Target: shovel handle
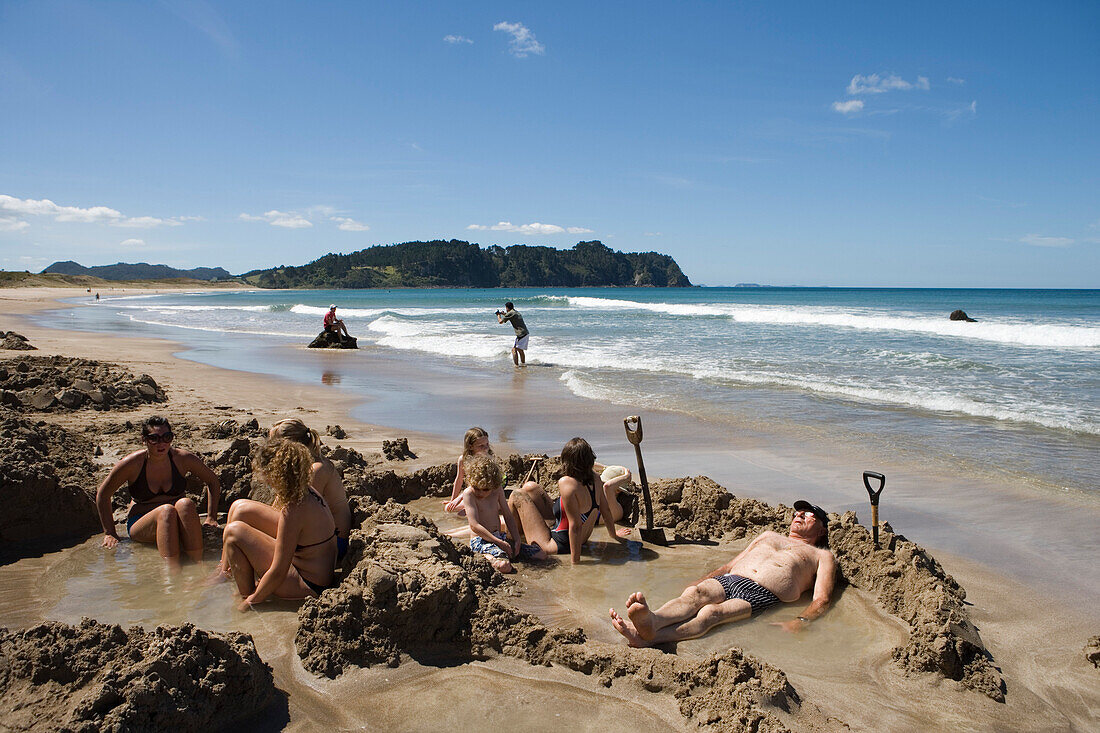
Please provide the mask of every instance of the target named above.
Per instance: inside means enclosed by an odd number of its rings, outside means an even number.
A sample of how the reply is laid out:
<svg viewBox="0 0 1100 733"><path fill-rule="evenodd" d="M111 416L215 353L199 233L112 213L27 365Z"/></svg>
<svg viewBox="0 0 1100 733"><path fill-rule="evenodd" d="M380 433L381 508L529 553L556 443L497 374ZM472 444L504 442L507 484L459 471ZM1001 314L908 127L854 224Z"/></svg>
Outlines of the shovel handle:
<svg viewBox="0 0 1100 733"><path fill-rule="evenodd" d="M522 484L520 485L521 487L529 481L535 470L538 465L539 460L540 461L544 459L540 456L534 457L527 459L531 461L531 466Z"/></svg>
<svg viewBox="0 0 1100 733"><path fill-rule="evenodd" d="M630 416L624 419L624 425L628 441L633 445L638 446L642 440L643 435L642 430L641 420L640 416Z"/></svg>
<svg viewBox="0 0 1100 733"><path fill-rule="evenodd" d="M880 473L872 471L863 471L863 481L869 495L872 507L877 507L879 502L879 498L884 488L886 480L885 476ZM879 482L877 490L872 487L871 480L873 479Z"/></svg>

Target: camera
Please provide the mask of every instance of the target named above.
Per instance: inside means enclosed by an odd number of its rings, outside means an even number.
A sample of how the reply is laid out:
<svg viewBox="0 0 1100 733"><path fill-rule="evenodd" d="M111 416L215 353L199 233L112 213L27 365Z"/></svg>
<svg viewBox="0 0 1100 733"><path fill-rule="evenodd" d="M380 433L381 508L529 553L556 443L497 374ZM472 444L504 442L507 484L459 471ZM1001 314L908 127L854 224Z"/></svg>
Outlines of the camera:
<svg viewBox="0 0 1100 733"><path fill-rule="evenodd" d="M503 316L505 313L504 311L498 310L496 312L495 310L495 315L499 316Z"/></svg>

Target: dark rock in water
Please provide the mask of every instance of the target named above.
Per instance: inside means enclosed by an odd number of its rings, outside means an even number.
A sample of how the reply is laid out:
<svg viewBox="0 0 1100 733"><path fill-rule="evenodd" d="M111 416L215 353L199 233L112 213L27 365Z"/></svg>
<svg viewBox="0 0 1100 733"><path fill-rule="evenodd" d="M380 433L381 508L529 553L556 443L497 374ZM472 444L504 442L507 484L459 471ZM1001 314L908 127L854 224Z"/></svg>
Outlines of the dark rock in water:
<svg viewBox="0 0 1100 733"><path fill-rule="evenodd" d="M37 350L37 348L30 344L27 338L13 331L0 332L0 349L13 350Z"/></svg>
<svg viewBox="0 0 1100 733"><path fill-rule="evenodd" d="M416 458L409 448L408 439L403 437L392 440L384 440L382 444L382 451L386 458L390 460L405 460L408 458Z"/></svg>
<svg viewBox="0 0 1100 733"><path fill-rule="evenodd" d="M357 339L354 337L343 337L339 334L327 331L323 331L307 346L310 348L326 348L349 349L357 349Z"/></svg>
<svg viewBox="0 0 1100 733"><path fill-rule="evenodd" d="M338 439L346 439L348 436L345 430L338 424L336 425L326 426L326 432L328 435Z"/></svg>
<svg viewBox="0 0 1100 733"><path fill-rule="evenodd" d="M121 731L225 729L264 713L277 698L271 669L260 659L251 636L241 633L210 633L190 625L162 626L148 632L138 627L127 630L86 618L76 627L52 621L22 630L0 629L0 659L4 660L0 681L5 730Z"/></svg>
<svg viewBox="0 0 1100 733"><path fill-rule="evenodd" d="M976 320L969 317L966 312L960 309L952 312L949 316L950 320L954 321L977 322Z"/></svg>

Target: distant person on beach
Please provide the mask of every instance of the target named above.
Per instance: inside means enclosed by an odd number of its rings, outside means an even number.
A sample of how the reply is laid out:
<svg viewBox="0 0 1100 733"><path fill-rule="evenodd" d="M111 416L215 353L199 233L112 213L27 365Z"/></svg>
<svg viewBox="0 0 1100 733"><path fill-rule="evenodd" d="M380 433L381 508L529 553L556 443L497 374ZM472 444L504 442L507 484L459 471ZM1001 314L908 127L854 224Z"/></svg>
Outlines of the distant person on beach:
<svg viewBox="0 0 1100 733"><path fill-rule="evenodd" d="M338 336L342 335L341 340L345 337L351 338L343 320L336 318L336 313L337 305L331 304L323 320L323 325L324 331L336 334Z"/></svg>
<svg viewBox="0 0 1100 733"><path fill-rule="evenodd" d="M275 494L274 508L278 516L274 537L242 521L228 522L224 534L226 556L239 592L243 599L238 608L242 611L273 596L286 599L300 599L319 595L333 583L337 554L337 531L333 515L322 496L309 485L313 457L305 445L276 436L265 441L254 461L254 472L265 481Z"/></svg>
<svg viewBox="0 0 1100 733"><path fill-rule="evenodd" d="M561 450L562 474L558 481L559 498L552 500L538 483L530 482L512 492L508 504L520 522L521 529L528 542L534 543L550 554L569 554L573 565L580 562L581 546L589 540L598 522L602 520L612 541L622 542L632 529L628 527L616 530L615 523L624 516L624 509L616 499L616 489L631 479L628 471L605 483L596 469L595 453L585 439L577 437L569 441ZM547 521L553 522L552 528L547 525Z"/></svg>
<svg viewBox="0 0 1100 733"><path fill-rule="evenodd" d="M819 507L801 500L794 503L795 512L787 536L766 530L729 562L686 588L680 596L652 611L643 593L635 592L628 597L625 619L613 609L609 611L613 627L627 639L630 646L641 647L699 637L718 624L746 619L776 604L796 602L808 589L813 588L813 600L795 620L773 623L789 631L798 631L823 614L829 606L835 582L836 568L835 558L828 548L828 514Z"/></svg>
<svg viewBox="0 0 1100 733"><path fill-rule="evenodd" d="M466 477L468 485L460 495L472 535L470 544L473 551L486 555L493 567L503 573L512 573L513 569L510 559L525 560L546 559L547 554L540 546L521 543L518 526L505 498L503 490L503 472L499 464L488 454L479 454L471 457L467 462ZM507 532L499 531L502 516Z"/></svg>
<svg viewBox="0 0 1100 733"><path fill-rule="evenodd" d="M219 478L196 454L171 446L174 435L167 419L154 415L141 424L141 433L145 448L130 454L117 463L97 489L96 502L104 533L103 546L109 549L115 547L119 541L112 512L112 496L126 482L132 499L126 523L129 536L133 541L156 545L160 554L173 567L179 567L181 551L194 561L201 562L203 555L203 536L196 503L186 495L186 475L193 474L206 484L208 496L208 511L205 524L217 527L217 511L221 490Z"/></svg>
<svg viewBox="0 0 1100 733"><path fill-rule="evenodd" d="M514 329L515 335L515 341L511 351L515 366L525 364L525 352L527 348L529 339L529 332L521 315L516 311L512 302L506 302L504 312L497 311L498 323L510 323Z"/></svg>
<svg viewBox="0 0 1100 733"><path fill-rule="evenodd" d="M452 488L452 497L443 505L446 512L460 512L462 508L462 492L466 486L465 479L465 462L474 455L486 455L493 456L487 431L481 427L475 426L468 429L464 435L463 442L463 450L456 463L456 476Z"/></svg>
<svg viewBox="0 0 1100 733"><path fill-rule="evenodd" d="M283 438L299 443L307 448L312 460L310 468L310 485L324 500L332 514L337 533L337 563L347 552L352 517L345 488L339 472L333 463L320 453L321 444L320 435L297 418L288 418L275 423L268 432L269 439ZM244 522L272 537L276 536L280 513L270 505L257 501L243 498L232 502L227 517L227 524L236 521ZM230 574L227 552L223 544L223 550L220 569L226 576Z"/></svg>

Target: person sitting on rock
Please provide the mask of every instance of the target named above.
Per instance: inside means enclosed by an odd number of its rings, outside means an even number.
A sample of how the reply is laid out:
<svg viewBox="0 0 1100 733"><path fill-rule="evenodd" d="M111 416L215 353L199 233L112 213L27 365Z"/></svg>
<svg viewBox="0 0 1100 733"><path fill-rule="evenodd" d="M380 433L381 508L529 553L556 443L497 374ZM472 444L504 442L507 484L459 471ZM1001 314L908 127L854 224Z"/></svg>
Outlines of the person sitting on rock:
<svg viewBox="0 0 1100 733"><path fill-rule="evenodd" d="M337 305L331 304L323 320L323 330L338 336L342 341L344 337L351 338L343 320L336 318L336 313Z"/></svg>
<svg viewBox="0 0 1100 733"><path fill-rule="evenodd" d="M522 544L515 518L506 501L503 490L503 472L500 466L489 454L475 454L466 460L466 480L468 485L461 493L461 504L466 514L472 535L470 544L473 551L486 555L493 567L503 573L514 572L509 558L523 560L546 559L547 553L537 545ZM497 529L503 523L507 530L507 534Z"/></svg>
<svg viewBox="0 0 1100 733"><path fill-rule="evenodd" d="M254 472L267 483L275 495L274 508L278 515L274 537L240 520L228 522L224 534L225 555L243 602L238 607L242 611L273 596L286 599L299 599L316 596L332 585L337 553L337 532L332 513L322 496L310 487L310 475L313 458L308 449L300 443L276 437L266 440L254 460Z"/></svg>
<svg viewBox="0 0 1100 733"><path fill-rule="evenodd" d="M310 471L310 485L324 500L332 514L337 532L337 563L342 560L347 551L352 518L347 495L341 476L335 465L320 453L321 443L319 432L305 425L301 419L289 418L277 422L269 429L268 439L283 438L300 443L309 450L312 460ZM242 498L232 502L227 515L227 524L234 521L242 521L272 537L276 536L280 513L270 505L255 500ZM231 574L224 545L219 569L227 576Z"/></svg>
<svg viewBox="0 0 1100 733"><path fill-rule="evenodd" d="M561 450L562 474L558 481L559 498L552 500L538 483L530 482L512 492L508 504L519 520L525 539L536 544L549 554L570 554L572 565L580 562L581 546L589 540L597 524L602 519L612 540L620 543L632 530L628 527L616 530L615 523L624 516L623 507L615 498L616 487L630 479L629 471L605 483L596 471L595 454L589 443L582 438L576 437L569 441ZM547 519L554 522L553 528L547 527Z"/></svg>
<svg viewBox="0 0 1100 733"><path fill-rule="evenodd" d="M112 496L124 483L128 483L131 499L126 523L129 536L133 541L156 545L160 554L174 568L179 568L181 549L192 561L201 562L204 548L202 531L196 502L185 495L187 474L194 474L207 485L208 509L205 525L217 526L217 511L221 488L218 476L194 453L171 446L173 435L168 419L154 415L141 424L141 433L145 448L130 454L117 463L97 489L96 502L104 533L103 546L110 549L115 547L119 541L112 512Z"/></svg>
<svg viewBox="0 0 1100 733"><path fill-rule="evenodd" d="M631 646L641 647L699 637L718 624L746 619L776 604L796 602L808 589L813 588L813 599L807 608L793 620L773 623L789 631L798 631L823 614L829 606L835 583L836 561L828 547L828 515L821 507L800 500L794 503L794 515L787 536L771 531L764 531L728 563L686 588L681 595L653 611L641 591L632 594L627 598L626 619L612 608L609 612L612 624Z"/></svg>

